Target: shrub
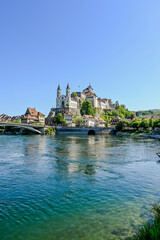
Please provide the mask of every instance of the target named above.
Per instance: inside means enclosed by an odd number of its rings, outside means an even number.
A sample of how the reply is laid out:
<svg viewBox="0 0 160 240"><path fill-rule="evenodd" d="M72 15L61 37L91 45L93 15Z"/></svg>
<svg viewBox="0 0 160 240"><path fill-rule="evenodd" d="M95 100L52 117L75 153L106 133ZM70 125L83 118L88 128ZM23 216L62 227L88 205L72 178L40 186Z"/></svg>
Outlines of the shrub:
<svg viewBox="0 0 160 240"><path fill-rule="evenodd" d="M51 127L48 127L45 132L47 133L45 134L50 134L50 135L54 133L55 131L55 129Z"/></svg>
<svg viewBox="0 0 160 240"><path fill-rule="evenodd" d="M160 117L158 120L157 118L154 122L153 127L160 127Z"/></svg>
<svg viewBox="0 0 160 240"><path fill-rule="evenodd" d="M66 103L66 106L69 107L69 103Z"/></svg>
<svg viewBox="0 0 160 240"><path fill-rule="evenodd" d="M137 120L133 120L130 124L130 128L131 127L138 129L140 125L141 121Z"/></svg>
<svg viewBox="0 0 160 240"><path fill-rule="evenodd" d="M83 123L83 118L76 118L75 120L75 124L79 126Z"/></svg>
<svg viewBox="0 0 160 240"><path fill-rule="evenodd" d="M147 119L143 119L140 123L140 127L144 128L148 128L149 126L149 121Z"/></svg>
<svg viewBox="0 0 160 240"><path fill-rule="evenodd" d="M118 116L118 113L115 111L113 111L112 114L114 116Z"/></svg>
<svg viewBox="0 0 160 240"><path fill-rule="evenodd" d="M71 97L76 97L77 95L77 93L76 92L72 92Z"/></svg>
<svg viewBox="0 0 160 240"><path fill-rule="evenodd" d="M133 237L133 240L159 240L160 238L160 205L156 204L155 204L152 209L152 212L154 216L154 219L152 221L148 222L142 227L139 230L135 237Z"/></svg>
<svg viewBox="0 0 160 240"><path fill-rule="evenodd" d="M116 130L121 130L125 127L128 127L129 126L129 122L125 120L120 120L122 121L119 121L116 128L118 129Z"/></svg>
<svg viewBox="0 0 160 240"><path fill-rule="evenodd" d="M63 115L60 113L56 116L55 117L55 122L58 124L66 123L66 120L63 119Z"/></svg>

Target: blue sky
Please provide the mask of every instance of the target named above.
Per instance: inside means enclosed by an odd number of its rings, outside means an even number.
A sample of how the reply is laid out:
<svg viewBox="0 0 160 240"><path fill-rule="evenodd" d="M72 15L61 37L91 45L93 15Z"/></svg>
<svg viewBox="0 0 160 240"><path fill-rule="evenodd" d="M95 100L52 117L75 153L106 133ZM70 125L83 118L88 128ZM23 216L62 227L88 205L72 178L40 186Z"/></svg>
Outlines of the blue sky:
<svg viewBox="0 0 160 240"><path fill-rule="evenodd" d="M28 0L24 1L20 0L9 0L0 2L0 114L5 113L9 115L15 115L24 114L27 107L34 107L47 115L51 107L55 106L56 90L59 82L64 93L68 81L72 91L79 91L84 89L90 82L97 96L110 98L114 101L119 100L120 103L124 103L130 110L135 110L156 108L160 108L160 13L160 1L138 0L44 0Z"/></svg>

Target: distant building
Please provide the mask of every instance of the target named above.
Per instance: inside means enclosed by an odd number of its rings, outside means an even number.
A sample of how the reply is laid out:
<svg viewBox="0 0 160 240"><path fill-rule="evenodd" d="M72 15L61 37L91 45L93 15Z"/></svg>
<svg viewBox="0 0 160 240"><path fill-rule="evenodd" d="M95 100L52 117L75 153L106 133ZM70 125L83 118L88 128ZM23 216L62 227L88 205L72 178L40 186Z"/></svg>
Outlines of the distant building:
<svg viewBox="0 0 160 240"><path fill-rule="evenodd" d="M91 115L84 115L83 118L84 126L89 127L105 127L106 122L101 118L99 117L100 118L94 117Z"/></svg>
<svg viewBox="0 0 160 240"><path fill-rule="evenodd" d="M49 124L53 124L54 120L53 121L53 116L58 115L56 114L62 113L65 119L70 117L64 114L68 113L68 112L74 116L76 115L81 116L80 110L82 105L84 101L89 101L93 104L91 105L98 110L95 116L97 116L101 115L98 112L99 111L101 112L111 110L109 111L115 110L115 104L113 104L111 99L104 98L102 99L95 94L91 85L90 85L81 92L74 92L77 94L71 94L71 90L69 84L67 84L66 90L66 94L62 94L61 88L59 84L57 90L56 104L56 107L51 109L45 121Z"/></svg>
<svg viewBox="0 0 160 240"><path fill-rule="evenodd" d="M96 121L95 117L94 117L91 115L84 115L83 118L84 126L89 127L94 127L96 125Z"/></svg>
<svg viewBox="0 0 160 240"><path fill-rule="evenodd" d="M72 124L72 117L73 115L69 112L68 112L64 114L64 121L65 119L67 124Z"/></svg>
<svg viewBox="0 0 160 240"><path fill-rule="evenodd" d="M66 89L66 93L67 94L63 95L59 84L57 90L56 104L56 108L52 108L51 111L54 111L56 115L59 113L65 114L63 113L68 112L69 112L73 114L74 115L78 114L79 116L80 112L81 104L84 102L82 101L87 101L87 100L91 102L93 107L102 109L106 110L110 110L115 109L115 105L112 103L111 99L104 98L102 99L97 97L97 96L93 91L93 89L91 85L90 85L81 92L76 92L76 94L75 96L71 96L71 90L69 86L69 84L68 83Z"/></svg>
<svg viewBox="0 0 160 240"><path fill-rule="evenodd" d="M21 122L24 123L30 124L33 123L39 123L44 125L45 123L45 115L40 112L37 112L35 108L27 108L27 109L24 115L21 116Z"/></svg>

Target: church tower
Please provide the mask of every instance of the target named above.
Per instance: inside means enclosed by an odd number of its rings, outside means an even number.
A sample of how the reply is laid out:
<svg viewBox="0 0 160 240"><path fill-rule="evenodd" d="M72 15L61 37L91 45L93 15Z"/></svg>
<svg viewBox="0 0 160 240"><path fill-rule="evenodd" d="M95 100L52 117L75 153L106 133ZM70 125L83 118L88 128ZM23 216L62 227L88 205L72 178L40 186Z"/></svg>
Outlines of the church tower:
<svg viewBox="0 0 160 240"><path fill-rule="evenodd" d="M66 105L68 102L69 106L71 102L71 91L69 85L70 84L67 84L66 93Z"/></svg>
<svg viewBox="0 0 160 240"><path fill-rule="evenodd" d="M66 97L71 97L71 91L69 85L70 84L67 84L66 93Z"/></svg>
<svg viewBox="0 0 160 240"><path fill-rule="evenodd" d="M59 83L57 90L57 97L60 97L61 95L61 90L60 85Z"/></svg>
<svg viewBox="0 0 160 240"><path fill-rule="evenodd" d="M61 90L60 85L58 85L57 92L56 104L56 108L61 108Z"/></svg>

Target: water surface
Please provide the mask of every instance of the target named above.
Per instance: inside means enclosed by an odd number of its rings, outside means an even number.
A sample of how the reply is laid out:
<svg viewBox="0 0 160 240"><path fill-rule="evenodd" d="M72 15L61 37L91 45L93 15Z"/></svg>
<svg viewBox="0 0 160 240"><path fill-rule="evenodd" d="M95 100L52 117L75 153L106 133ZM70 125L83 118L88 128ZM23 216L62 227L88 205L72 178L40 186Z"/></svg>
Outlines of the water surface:
<svg viewBox="0 0 160 240"><path fill-rule="evenodd" d="M0 239L3 240L71 240L106 240L127 239L127 237L132 236L136 229L148 219L148 212L152 205L160 200L160 164L157 163L158 157L154 154L160 150L160 142L155 140L125 137L105 136L73 136L66 136L0 136Z"/></svg>

